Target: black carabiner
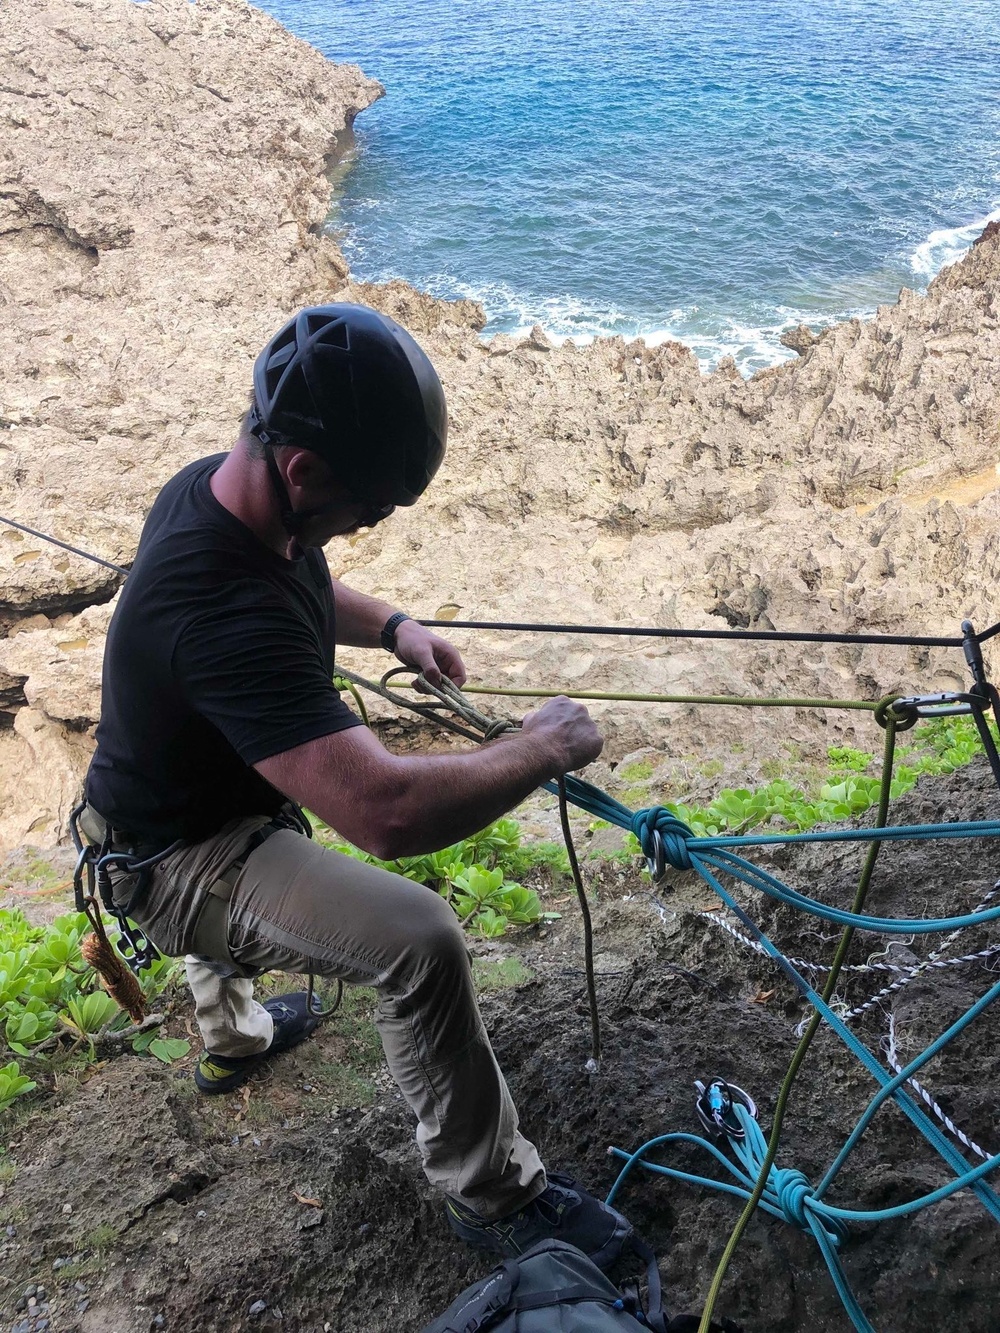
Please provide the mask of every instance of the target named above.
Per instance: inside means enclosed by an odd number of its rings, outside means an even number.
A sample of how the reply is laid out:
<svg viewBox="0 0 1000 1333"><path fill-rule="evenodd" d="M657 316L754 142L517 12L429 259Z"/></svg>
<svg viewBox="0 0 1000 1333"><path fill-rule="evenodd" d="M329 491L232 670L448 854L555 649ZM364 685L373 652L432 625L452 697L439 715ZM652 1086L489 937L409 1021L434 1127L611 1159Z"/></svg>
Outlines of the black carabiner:
<svg viewBox="0 0 1000 1333"><path fill-rule="evenodd" d="M646 856L647 867L653 881L657 882L663 878L667 865L663 840L658 829L653 829L650 839L652 850L650 854Z"/></svg>

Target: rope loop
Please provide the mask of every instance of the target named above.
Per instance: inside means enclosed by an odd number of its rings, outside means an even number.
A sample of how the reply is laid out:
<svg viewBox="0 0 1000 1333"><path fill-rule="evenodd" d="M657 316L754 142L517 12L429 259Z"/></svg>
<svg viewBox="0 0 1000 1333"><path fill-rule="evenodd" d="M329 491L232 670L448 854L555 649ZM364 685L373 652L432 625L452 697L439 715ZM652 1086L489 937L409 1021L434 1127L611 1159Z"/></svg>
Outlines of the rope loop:
<svg viewBox="0 0 1000 1333"><path fill-rule="evenodd" d="M890 720L894 723L896 732L910 730L919 720L919 716L915 707L903 705L900 696L890 695L881 699L876 706L873 713L874 719L879 726L886 730Z"/></svg>
<svg viewBox="0 0 1000 1333"><path fill-rule="evenodd" d="M658 833L661 840L663 853L668 863L677 870L690 870L694 866L688 846L689 841L695 839L695 835L689 826L661 805L637 811L632 819L632 831L638 839L647 859L655 859L656 849L653 835Z"/></svg>
<svg viewBox="0 0 1000 1333"><path fill-rule="evenodd" d="M806 1200L813 1196L813 1188L804 1173L795 1168L773 1168L769 1184L773 1190L787 1222L805 1231L809 1230L809 1221L806 1209Z"/></svg>

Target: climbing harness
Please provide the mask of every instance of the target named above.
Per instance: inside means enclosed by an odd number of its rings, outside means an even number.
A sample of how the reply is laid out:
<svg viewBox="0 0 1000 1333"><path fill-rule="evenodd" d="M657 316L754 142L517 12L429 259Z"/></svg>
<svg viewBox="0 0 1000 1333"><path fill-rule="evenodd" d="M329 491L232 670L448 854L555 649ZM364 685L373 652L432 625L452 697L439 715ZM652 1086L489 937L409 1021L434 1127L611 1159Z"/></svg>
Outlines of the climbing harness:
<svg viewBox="0 0 1000 1333"><path fill-rule="evenodd" d="M154 853L112 846L113 833L109 827L101 844L87 842L79 821L88 804L81 802L69 815L69 830L78 856L72 880L76 910L85 914L95 933L80 944L84 958L100 976L107 991L138 1024L145 1016L145 1006L137 977L162 956L150 939L128 916L147 890L153 868L186 844L181 838ZM300 808L289 801L289 810L253 835L239 857L227 869L226 874L237 874L250 854L278 827L293 828L305 836L312 837L311 825ZM341 1005L344 984L337 978L335 998L328 1006L314 1011L315 977L311 971L307 975L307 1012L314 1012L321 1021L333 1015ZM112 871L136 879L127 901L116 903L113 890ZM119 933L113 943L108 936L102 917L102 909L114 919Z"/></svg>
<svg viewBox="0 0 1000 1333"><path fill-rule="evenodd" d="M79 821L87 806L83 801L69 815L69 830L77 855L73 885L76 910L87 914L92 923L99 919L101 908L116 920L119 931L118 952L133 973L137 974L159 959L160 954L148 938L127 916L128 909L138 902L148 886L150 872L159 863L183 845L182 840L177 840L161 851L146 856L112 847L112 831L108 830L102 843L96 845L86 842ZM127 903L115 904L111 875L112 869L137 878Z"/></svg>

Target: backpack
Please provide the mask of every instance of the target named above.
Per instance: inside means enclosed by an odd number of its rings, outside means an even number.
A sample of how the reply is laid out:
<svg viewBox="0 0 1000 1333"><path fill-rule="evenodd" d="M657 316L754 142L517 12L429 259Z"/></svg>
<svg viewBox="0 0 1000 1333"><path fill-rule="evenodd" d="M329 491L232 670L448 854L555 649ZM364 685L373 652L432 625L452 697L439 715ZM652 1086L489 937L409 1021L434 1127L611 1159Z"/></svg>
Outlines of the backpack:
<svg viewBox="0 0 1000 1333"><path fill-rule="evenodd" d="M655 1258L645 1244L634 1237L633 1249L646 1264L650 1308L644 1313L637 1297L621 1292L582 1251L571 1245L557 1240L545 1240L495 1268L493 1272L461 1293L445 1313L424 1328L421 1333L644 1333L681 1333L698 1328L698 1318L684 1314L671 1321L663 1312L660 1280ZM727 1320L710 1325L714 1333L742 1333L738 1326Z"/></svg>

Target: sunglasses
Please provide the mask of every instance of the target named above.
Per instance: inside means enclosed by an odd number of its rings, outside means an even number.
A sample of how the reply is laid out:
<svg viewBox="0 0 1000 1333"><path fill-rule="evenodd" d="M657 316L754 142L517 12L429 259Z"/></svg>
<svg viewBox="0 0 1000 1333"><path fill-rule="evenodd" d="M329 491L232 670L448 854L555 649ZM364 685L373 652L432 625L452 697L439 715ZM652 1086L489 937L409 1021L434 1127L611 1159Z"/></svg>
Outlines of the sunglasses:
<svg viewBox="0 0 1000 1333"><path fill-rule="evenodd" d="M394 511L396 506L392 504L380 506L375 505L359 497L356 502L366 506L358 520L358 527L372 528L390 516Z"/></svg>

